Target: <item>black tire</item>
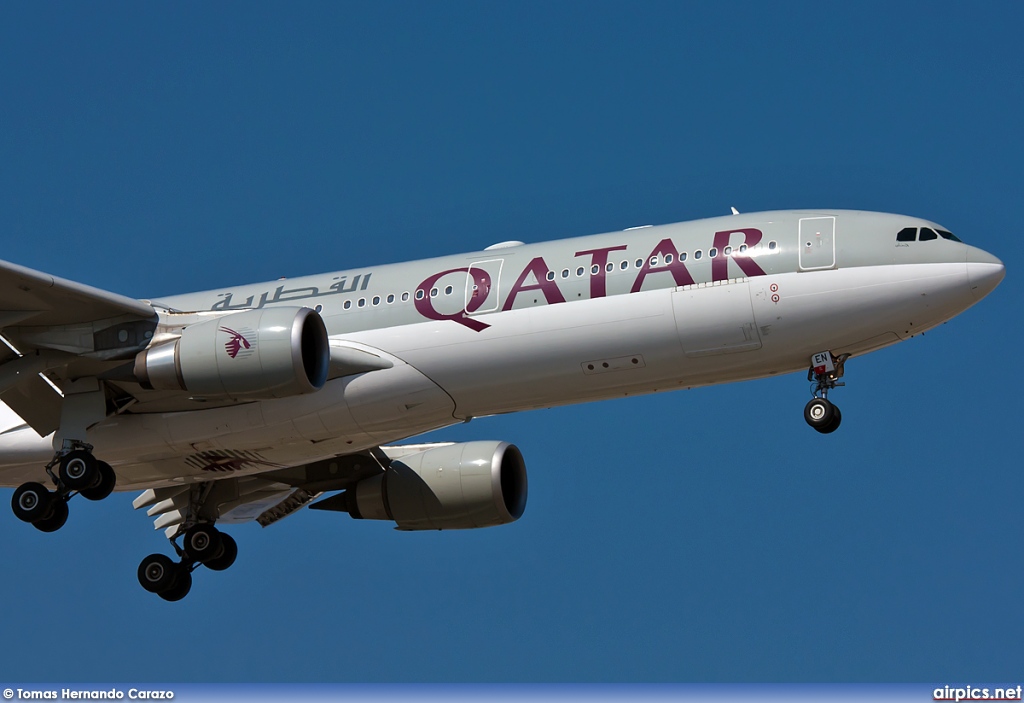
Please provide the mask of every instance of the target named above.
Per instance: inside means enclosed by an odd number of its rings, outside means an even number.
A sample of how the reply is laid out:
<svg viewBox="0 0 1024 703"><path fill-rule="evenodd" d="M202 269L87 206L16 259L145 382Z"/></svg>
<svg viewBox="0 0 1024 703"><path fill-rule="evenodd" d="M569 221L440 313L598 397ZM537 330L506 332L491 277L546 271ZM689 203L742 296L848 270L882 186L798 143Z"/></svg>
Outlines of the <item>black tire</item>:
<svg viewBox="0 0 1024 703"><path fill-rule="evenodd" d="M840 425L842 418L841 412L837 406L833 406L833 418L827 426L820 428L816 428L821 434L828 434L834 432Z"/></svg>
<svg viewBox="0 0 1024 703"><path fill-rule="evenodd" d="M159 593L168 591L176 585L181 572L179 565L164 554L152 554L143 559L138 568L137 574L140 584L146 590L152 593Z"/></svg>
<svg viewBox="0 0 1024 703"><path fill-rule="evenodd" d="M89 500L94 501L102 500L109 496L113 490L116 484L116 475L111 466L104 461L97 461L96 463L101 479L100 483L96 487L80 489L80 494Z"/></svg>
<svg viewBox="0 0 1024 703"><path fill-rule="evenodd" d="M66 523L69 516L69 509L66 501L55 495L51 497L52 507L52 511L50 515L32 523L35 528L43 532L48 533L57 531Z"/></svg>
<svg viewBox="0 0 1024 703"><path fill-rule="evenodd" d="M806 422L813 428L820 432L832 422L834 417L835 407L831 402L824 398L813 398L805 405L804 412L804 417Z"/></svg>
<svg viewBox="0 0 1024 703"><path fill-rule="evenodd" d="M65 489L78 491L96 487L101 482L102 477L97 465L97 461L90 452L83 450L75 450L63 456L60 460L58 476Z"/></svg>
<svg viewBox="0 0 1024 703"><path fill-rule="evenodd" d="M33 482L27 482L16 489L12 498L12 509L16 517L25 522L34 523L50 516L53 510L55 496L44 485Z"/></svg>
<svg viewBox="0 0 1024 703"><path fill-rule="evenodd" d="M216 559L224 554L225 547L222 533L210 524L197 524L187 530L183 540L183 549L190 558L203 564Z"/></svg>
<svg viewBox="0 0 1024 703"><path fill-rule="evenodd" d="M175 584L169 589L158 593L159 597L167 601L173 602L181 600L189 593L192 586L192 577L190 571L183 565L178 565L179 572Z"/></svg>
<svg viewBox="0 0 1024 703"><path fill-rule="evenodd" d="M216 571L223 571L230 567L235 561L237 557L238 551L237 543L229 534L221 533L221 538L223 546L223 552L220 556L203 563L207 568Z"/></svg>

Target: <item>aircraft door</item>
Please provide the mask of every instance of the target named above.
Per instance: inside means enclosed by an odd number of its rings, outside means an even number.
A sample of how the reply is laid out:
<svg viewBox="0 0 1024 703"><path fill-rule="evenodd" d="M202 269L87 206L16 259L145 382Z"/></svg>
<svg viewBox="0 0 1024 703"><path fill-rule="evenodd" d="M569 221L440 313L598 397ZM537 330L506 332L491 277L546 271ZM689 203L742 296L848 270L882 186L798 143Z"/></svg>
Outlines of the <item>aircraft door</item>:
<svg viewBox="0 0 1024 703"><path fill-rule="evenodd" d="M689 357L698 357L749 351L761 348L761 341L754 318L750 295L750 286L747 281L737 283L699 288L676 289L672 294L673 310L679 335L685 355Z"/></svg>
<svg viewBox="0 0 1024 703"><path fill-rule="evenodd" d="M465 294L465 312L470 315L491 312L498 309L500 302L500 294L499 285L503 259L492 259L483 261L473 262L468 269Z"/></svg>
<svg viewBox="0 0 1024 703"><path fill-rule="evenodd" d="M799 219L799 270L804 271L835 268L835 217L813 217Z"/></svg>

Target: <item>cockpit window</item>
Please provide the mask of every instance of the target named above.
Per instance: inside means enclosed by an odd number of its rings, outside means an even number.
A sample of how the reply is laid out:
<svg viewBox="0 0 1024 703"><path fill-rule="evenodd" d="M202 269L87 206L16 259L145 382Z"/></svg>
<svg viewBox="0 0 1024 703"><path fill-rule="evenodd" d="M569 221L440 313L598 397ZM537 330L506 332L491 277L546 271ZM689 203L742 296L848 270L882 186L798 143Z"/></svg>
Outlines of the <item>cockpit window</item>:
<svg viewBox="0 0 1024 703"><path fill-rule="evenodd" d="M950 232L945 230L928 228L927 227L919 228L909 227L901 230L897 233L896 240L900 242L926 241L937 240L940 236L945 239L957 242L961 242L961 240Z"/></svg>

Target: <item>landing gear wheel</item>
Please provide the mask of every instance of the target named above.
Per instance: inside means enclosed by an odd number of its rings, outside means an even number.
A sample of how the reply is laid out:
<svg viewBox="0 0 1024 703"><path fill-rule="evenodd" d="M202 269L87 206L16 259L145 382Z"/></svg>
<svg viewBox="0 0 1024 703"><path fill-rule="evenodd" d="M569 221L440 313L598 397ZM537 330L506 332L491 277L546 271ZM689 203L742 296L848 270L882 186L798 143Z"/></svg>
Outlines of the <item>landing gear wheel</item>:
<svg viewBox="0 0 1024 703"><path fill-rule="evenodd" d="M20 486L14 493L12 497L12 508L16 517L25 522L33 523L46 518L52 514L55 498L59 501L46 487L41 484L33 482L28 482Z"/></svg>
<svg viewBox="0 0 1024 703"><path fill-rule="evenodd" d="M189 592L192 585L192 577L190 571L183 563L177 566L178 571L177 580L173 586L169 589L158 593L159 597L167 601L173 602L183 599Z"/></svg>
<svg viewBox="0 0 1024 703"><path fill-rule="evenodd" d="M103 479L97 465L97 461L89 451L79 449L68 453L60 458L59 475L61 483L69 490L79 491L86 489L97 487Z"/></svg>
<svg viewBox="0 0 1024 703"><path fill-rule="evenodd" d="M146 591L159 594L168 591L174 587L180 574L179 566L164 554L153 554L148 556L141 562L137 572L139 582Z"/></svg>
<svg viewBox="0 0 1024 703"><path fill-rule="evenodd" d="M833 405L833 417L830 423L826 426L822 428L816 428L820 433L827 434L834 432L840 425L842 417L839 407Z"/></svg>
<svg viewBox="0 0 1024 703"><path fill-rule="evenodd" d="M836 408L831 402L824 398L812 398L806 405L804 409L804 417L806 421L811 427L820 432L832 431L825 429L833 422L835 415Z"/></svg>
<svg viewBox="0 0 1024 703"><path fill-rule="evenodd" d="M183 548L188 557L204 564L217 559L225 553L225 544L223 538L223 534L212 525L208 524L197 524L190 528L184 535Z"/></svg>
<svg viewBox="0 0 1024 703"><path fill-rule="evenodd" d="M235 561L237 557L238 551L237 543L229 534L221 533L221 537L223 548L223 552L220 556L203 563L207 568L216 571L223 571L230 567Z"/></svg>
<svg viewBox="0 0 1024 703"><path fill-rule="evenodd" d="M51 499L53 505L51 515L36 521L32 523L35 528L46 533L54 532L60 529L66 522L69 516L69 509L66 501L54 494Z"/></svg>
<svg viewBox="0 0 1024 703"><path fill-rule="evenodd" d="M110 465L102 461L96 461L97 469L101 477L99 484L93 487L80 489L80 494L89 500L94 501L102 500L110 495L116 484L116 475Z"/></svg>

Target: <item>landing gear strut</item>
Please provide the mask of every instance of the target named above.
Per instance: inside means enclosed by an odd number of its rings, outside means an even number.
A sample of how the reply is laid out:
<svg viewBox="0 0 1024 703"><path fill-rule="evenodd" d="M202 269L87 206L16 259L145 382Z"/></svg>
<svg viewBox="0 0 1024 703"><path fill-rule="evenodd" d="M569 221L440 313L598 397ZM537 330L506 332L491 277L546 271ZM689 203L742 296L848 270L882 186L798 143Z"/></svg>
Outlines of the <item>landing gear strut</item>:
<svg viewBox="0 0 1024 703"><path fill-rule="evenodd" d="M138 568L138 579L144 589L155 594L168 601L176 601L185 597L191 589L192 581L191 573L201 564L212 570L219 571L225 570L233 564L238 554L237 544L231 536L220 531L209 523L197 523L183 531L179 530L170 540L180 559L177 563L163 554L152 554L143 559ZM181 547L175 541L179 536L183 537Z"/></svg>
<svg viewBox="0 0 1024 703"><path fill-rule="evenodd" d="M804 407L804 417L806 422L819 433L826 434L834 432L840 425L842 418L840 409L828 400L828 391L846 384L838 381L844 374L844 365L850 354L835 356L829 351L824 351L811 356L811 366L808 371L808 381L812 382L812 398Z"/></svg>
<svg viewBox="0 0 1024 703"><path fill-rule="evenodd" d="M57 491L52 492L41 483L31 482L23 484L16 490L12 499L12 508L16 517L44 532L52 532L59 529L66 523L69 513L67 502L77 493L92 501L102 500L111 494L116 484L116 476L112 468L105 462L97 460L93 455L91 446L83 443L72 443L63 451L57 452L45 469ZM56 475L53 469L57 466Z"/></svg>

